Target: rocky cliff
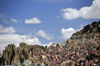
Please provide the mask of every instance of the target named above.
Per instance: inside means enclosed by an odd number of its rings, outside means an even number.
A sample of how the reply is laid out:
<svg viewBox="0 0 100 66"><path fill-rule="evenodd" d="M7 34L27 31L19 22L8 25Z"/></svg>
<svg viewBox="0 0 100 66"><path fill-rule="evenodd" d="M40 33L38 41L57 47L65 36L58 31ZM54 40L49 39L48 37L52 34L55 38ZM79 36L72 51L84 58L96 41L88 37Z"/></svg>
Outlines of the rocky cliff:
<svg viewBox="0 0 100 66"><path fill-rule="evenodd" d="M2 62L3 65L7 65L5 64L9 65L14 63L18 61L22 62L21 63L25 60L29 59L35 55L35 54L39 54L37 53L42 50L44 50L48 49L42 46L36 45L28 45L25 43L20 43L20 45L21 46L17 47L13 44L9 44L6 48L5 46L5 50L3 51L3 55L1 59L0 57L0 65Z"/></svg>
<svg viewBox="0 0 100 66"><path fill-rule="evenodd" d="M93 41L100 42L100 21L96 22L96 21L91 24L86 25L84 28L79 31L75 32L71 37L63 42L59 43L54 42L50 45L52 46L56 46L58 43L60 46L64 46L70 44L74 44L72 43L76 44L81 43L79 44L87 43Z"/></svg>

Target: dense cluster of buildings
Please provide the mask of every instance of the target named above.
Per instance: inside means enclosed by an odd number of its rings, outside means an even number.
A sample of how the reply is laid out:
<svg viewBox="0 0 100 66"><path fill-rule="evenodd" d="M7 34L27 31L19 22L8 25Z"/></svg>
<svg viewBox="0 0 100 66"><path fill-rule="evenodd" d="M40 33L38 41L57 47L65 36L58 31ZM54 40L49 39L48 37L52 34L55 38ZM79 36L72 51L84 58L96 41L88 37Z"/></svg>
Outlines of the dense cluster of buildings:
<svg viewBox="0 0 100 66"><path fill-rule="evenodd" d="M99 45L100 47L100 42L90 41L92 42L81 44L75 44L63 46L59 46L59 44L56 46L49 46L48 50L43 50L37 51L39 52L33 55L35 56L28 58L30 59L26 60L22 63L19 62L21 61L15 62L17 63L12 63L12 65L17 66L97 66L95 65L99 64L100 60L99 61L100 57L100 51L97 51L97 48L100 49L100 48L98 48ZM38 49L37 47L36 49Z"/></svg>
<svg viewBox="0 0 100 66"><path fill-rule="evenodd" d="M59 46L53 47L55 46L50 46L48 51L44 51L46 50L38 52L34 58L35 59L31 58L30 60L34 62L43 63L44 63L45 66L83 66L94 65L94 66L99 63L98 57L96 60L96 58L94 59L89 59L91 60L86 59L86 57L92 55L90 54L94 54L98 55L96 54L100 55L100 52L95 51L97 47L100 43L97 44L96 42L92 41L90 43L80 44L71 45L67 46L63 47L65 46Z"/></svg>

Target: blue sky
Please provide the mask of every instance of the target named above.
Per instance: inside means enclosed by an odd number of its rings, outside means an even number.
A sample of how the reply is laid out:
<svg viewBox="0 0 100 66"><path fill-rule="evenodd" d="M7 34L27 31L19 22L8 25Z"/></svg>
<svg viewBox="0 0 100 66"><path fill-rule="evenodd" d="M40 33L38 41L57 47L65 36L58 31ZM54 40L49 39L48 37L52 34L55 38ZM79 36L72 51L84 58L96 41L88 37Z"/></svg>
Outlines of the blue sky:
<svg viewBox="0 0 100 66"><path fill-rule="evenodd" d="M63 41L68 39L73 33L79 30L84 26L88 24L90 24L94 21L99 21L100 19L100 4L99 6L100 0L0 0L0 45L1 51L0 51L1 53L5 46L6 46L10 43L14 43L17 47L18 46L20 42L26 42L27 44L31 44L31 45L35 44L44 45L49 45L53 42L63 42Z"/></svg>

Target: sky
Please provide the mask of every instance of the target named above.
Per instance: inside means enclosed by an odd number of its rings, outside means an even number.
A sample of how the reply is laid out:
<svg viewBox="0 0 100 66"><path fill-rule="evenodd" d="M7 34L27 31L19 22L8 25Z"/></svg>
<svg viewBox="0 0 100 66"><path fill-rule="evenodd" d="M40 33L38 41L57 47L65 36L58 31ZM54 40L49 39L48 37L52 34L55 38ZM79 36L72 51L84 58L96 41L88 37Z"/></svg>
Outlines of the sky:
<svg viewBox="0 0 100 66"><path fill-rule="evenodd" d="M56 42L59 43L64 41L71 37L71 35L77 31L81 30L84 26L90 24L94 21L99 21L100 19L100 0L0 0L0 52L2 53L5 47L9 44L15 44L18 48L19 44L19 43L24 42L28 44L29 45L34 45L36 44L46 46L46 45L49 46L52 42Z"/></svg>

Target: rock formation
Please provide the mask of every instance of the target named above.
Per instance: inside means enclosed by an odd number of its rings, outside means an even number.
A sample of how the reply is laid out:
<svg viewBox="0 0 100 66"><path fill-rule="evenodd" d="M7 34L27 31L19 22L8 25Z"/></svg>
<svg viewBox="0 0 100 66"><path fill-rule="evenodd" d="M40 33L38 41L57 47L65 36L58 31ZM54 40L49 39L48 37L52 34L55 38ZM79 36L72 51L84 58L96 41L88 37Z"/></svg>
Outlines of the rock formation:
<svg viewBox="0 0 100 66"><path fill-rule="evenodd" d="M20 43L20 45L21 46L17 47L13 44L9 44L6 48L5 46L5 50L3 51L3 55L0 59L0 65L2 62L3 65L7 65L5 64L10 65L13 63L20 61L21 63L25 60L29 59L29 58L34 56L34 54L39 53L37 52L43 50L48 49L42 46L36 45L28 45L25 43Z"/></svg>

